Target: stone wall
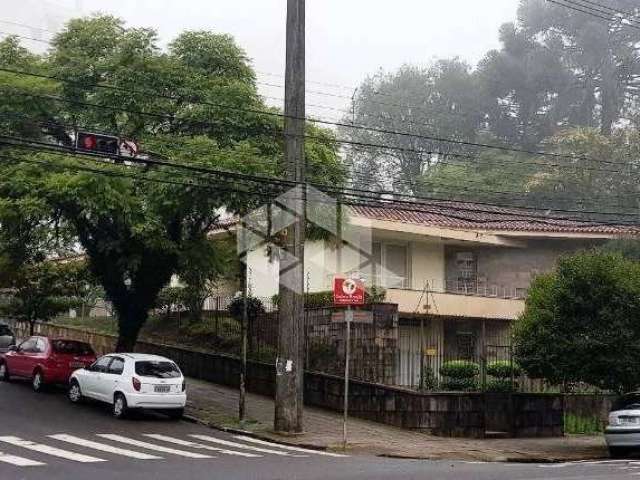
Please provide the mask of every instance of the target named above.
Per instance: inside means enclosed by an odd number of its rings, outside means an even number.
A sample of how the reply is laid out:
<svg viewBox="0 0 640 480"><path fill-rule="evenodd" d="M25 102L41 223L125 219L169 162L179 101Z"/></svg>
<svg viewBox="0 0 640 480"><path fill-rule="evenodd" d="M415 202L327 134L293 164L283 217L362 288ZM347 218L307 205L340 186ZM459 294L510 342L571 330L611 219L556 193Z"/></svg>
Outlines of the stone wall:
<svg viewBox="0 0 640 480"><path fill-rule="evenodd" d="M374 383L354 380L350 382L350 411L352 416L409 429L420 430L441 436L483 438L487 432L498 428L513 436L559 436L563 434L563 395L534 394L507 394L498 399L491 395L479 393L421 393ZM177 362L186 376L234 387L238 386L240 360L232 356L139 341L135 351L165 356ZM312 406L341 411L343 406L344 378L315 372L305 372L305 403ZM97 352L102 354L111 351L115 342L114 336L96 334L77 329L46 324L39 324L36 330L38 334L56 337L71 338L91 343ZM251 392L273 397L275 389L275 365L249 361L247 389Z"/></svg>

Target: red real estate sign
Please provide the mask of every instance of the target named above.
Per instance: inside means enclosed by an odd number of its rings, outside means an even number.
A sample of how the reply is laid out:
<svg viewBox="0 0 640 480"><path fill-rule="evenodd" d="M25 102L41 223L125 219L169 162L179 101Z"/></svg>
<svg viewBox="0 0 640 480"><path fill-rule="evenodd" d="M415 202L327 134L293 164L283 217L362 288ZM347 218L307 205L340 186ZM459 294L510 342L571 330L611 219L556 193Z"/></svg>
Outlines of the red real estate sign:
<svg viewBox="0 0 640 480"><path fill-rule="evenodd" d="M334 280L333 297L334 295L334 305L364 305L365 301L365 294L364 283L362 280L346 278L340 278L336 277Z"/></svg>

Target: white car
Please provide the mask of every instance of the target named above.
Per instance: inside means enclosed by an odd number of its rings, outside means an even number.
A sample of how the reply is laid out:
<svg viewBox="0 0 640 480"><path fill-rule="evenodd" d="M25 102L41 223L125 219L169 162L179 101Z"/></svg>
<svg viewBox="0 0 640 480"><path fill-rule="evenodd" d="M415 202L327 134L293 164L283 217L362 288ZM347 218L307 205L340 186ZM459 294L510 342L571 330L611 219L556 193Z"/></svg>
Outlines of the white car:
<svg viewBox="0 0 640 480"><path fill-rule="evenodd" d="M158 410L176 420L182 417L186 403L186 385L184 377L179 368L173 361L163 357L152 355L127 353L103 355L87 368L76 370L71 376L69 382L68 399L75 404L86 398L101 401L111 404L114 417L123 419L131 409L149 409Z"/></svg>
<svg viewBox="0 0 640 480"><path fill-rule="evenodd" d="M612 458L623 457L634 451L640 450L640 392L635 392L624 395L615 402L609 417L609 424L605 430L605 438Z"/></svg>

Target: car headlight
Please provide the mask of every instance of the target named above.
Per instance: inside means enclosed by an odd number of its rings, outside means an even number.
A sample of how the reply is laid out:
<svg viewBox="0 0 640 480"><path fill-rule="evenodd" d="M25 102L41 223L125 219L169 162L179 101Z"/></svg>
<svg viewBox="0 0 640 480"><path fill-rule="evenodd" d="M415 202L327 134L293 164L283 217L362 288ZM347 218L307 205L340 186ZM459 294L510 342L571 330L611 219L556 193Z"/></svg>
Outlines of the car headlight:
<svg viewBox="0 0 640 480"><path fill-rule="evenodd" d="M614 426L618 425L619 422L618 417L616 414L612 413L613 414L610 414L608 418L609 424L610 426Z"/></svg>

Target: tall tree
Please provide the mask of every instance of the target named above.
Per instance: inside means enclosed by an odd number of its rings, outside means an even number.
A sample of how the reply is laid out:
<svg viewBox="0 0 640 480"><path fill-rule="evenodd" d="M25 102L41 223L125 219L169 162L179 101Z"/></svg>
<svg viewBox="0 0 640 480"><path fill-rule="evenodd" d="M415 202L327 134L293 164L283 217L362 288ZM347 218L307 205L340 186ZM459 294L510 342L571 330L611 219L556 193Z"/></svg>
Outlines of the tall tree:
<svg viewBox="0 0 640 480"><path fill-rule="evenodd" d="M41 85L18 75L4 74L1 79L10 79L11 85L0 89L1 103L14 97L32 99L14 108L32 119L34 102L48 119L30 134L32 138L45 142L71 145L74 127L116 133L123 137L136 139L147 154L166 156L182 164L257 174L279 174L282 124L278 116L258 113L267 109L257 93L253 72L244 53L229 36L208 32L186 32L177 37L166 52L160 50L154 30L128 28L118 19L107 15L72 20L56 37L47 58L28 60L21 69L52 74L63 82L44 82L59 98L41 95ZM161 289L180 268L184 256L194 251L225 211L232 213L259 206L272 191L263 185L239 183L169 168L143 169L137 166L48 153L27 153L17 148L2 148L0 152L14 159L1 164L0 187L3 197L38 202L47 208L42 220L58 219L73 235L87 257L88 266L105 291L118 316L119 330L118 351L132 350L140 330ZM326 141L307 149L312 179L336 185L342 181L343 171L328 134L322 133ZM77 169L100 169L104 175ZM113 88L100 88L96 84L107 84Z"/></svg>
<svg viewBox="0 0 640 480"><path fill-rule="evenodd" d="M431 151L447 152L452 148L450 144L415 136L386 133L400 131L420 136L445 137L466 140L474 139L485 118L477 93L476 82L469 65L457 59L439 61L428 68L405 66L393 73L382 72L365 80L358 90L352 105L354 116L345 117L344 122L369 126L379 131L348 128L343 128L341 134L356 143L390 146L392 149L370 147L355 145L348 148L348 160L353 166L354 182L369 187L376 186L380 189L390 188L405 192L414 192L416 180L436 160Z"/></svg>
<svg viewBox="0 0 640 480"><path fill-rule="evenodd" d="M577 101L571 105L569 121L574 125L598 127L603 135L610 135L614 126L622 117L638 121L637 96L640 85L640 52L637 47L640 40L640 30L631 27L627 23L640 21L640 8L635 0L616 0L615 9L621 12L627 11L629 15L618 13L600 13L599 17L606 16L609 20L602 19L567 7L539 0L521 0L518 14L522 30L542 47L556 57L574 75L573 86L578 96Z"/></svg>
<svg viewBox="0 0 640 480"><path fill-rule="evenodd" d="M621 392L630 392L640 385L640 325L636 320L640 310L640 264L609 253L588 252L561 259L556 272L538 277L533 283L528 296L524 313L517 321L515 327L515 352L518 362L532 378L543 378L554 384L584 382L605 389Z"/></svg>
<svg viewBox="0 0 640 480"><path fill-rule="evenodd" d="M541 140L555 133L560 125L566 125L568 107L572 103L575 90L573 76L556 55L543 45L539 44L530 32L512 23L507 23L500 28L501 49L488 52L478 66L479 83L487 100L486 109L488 114L490 130L497 139L509 144L532 148L536 147Z"/></svg>

